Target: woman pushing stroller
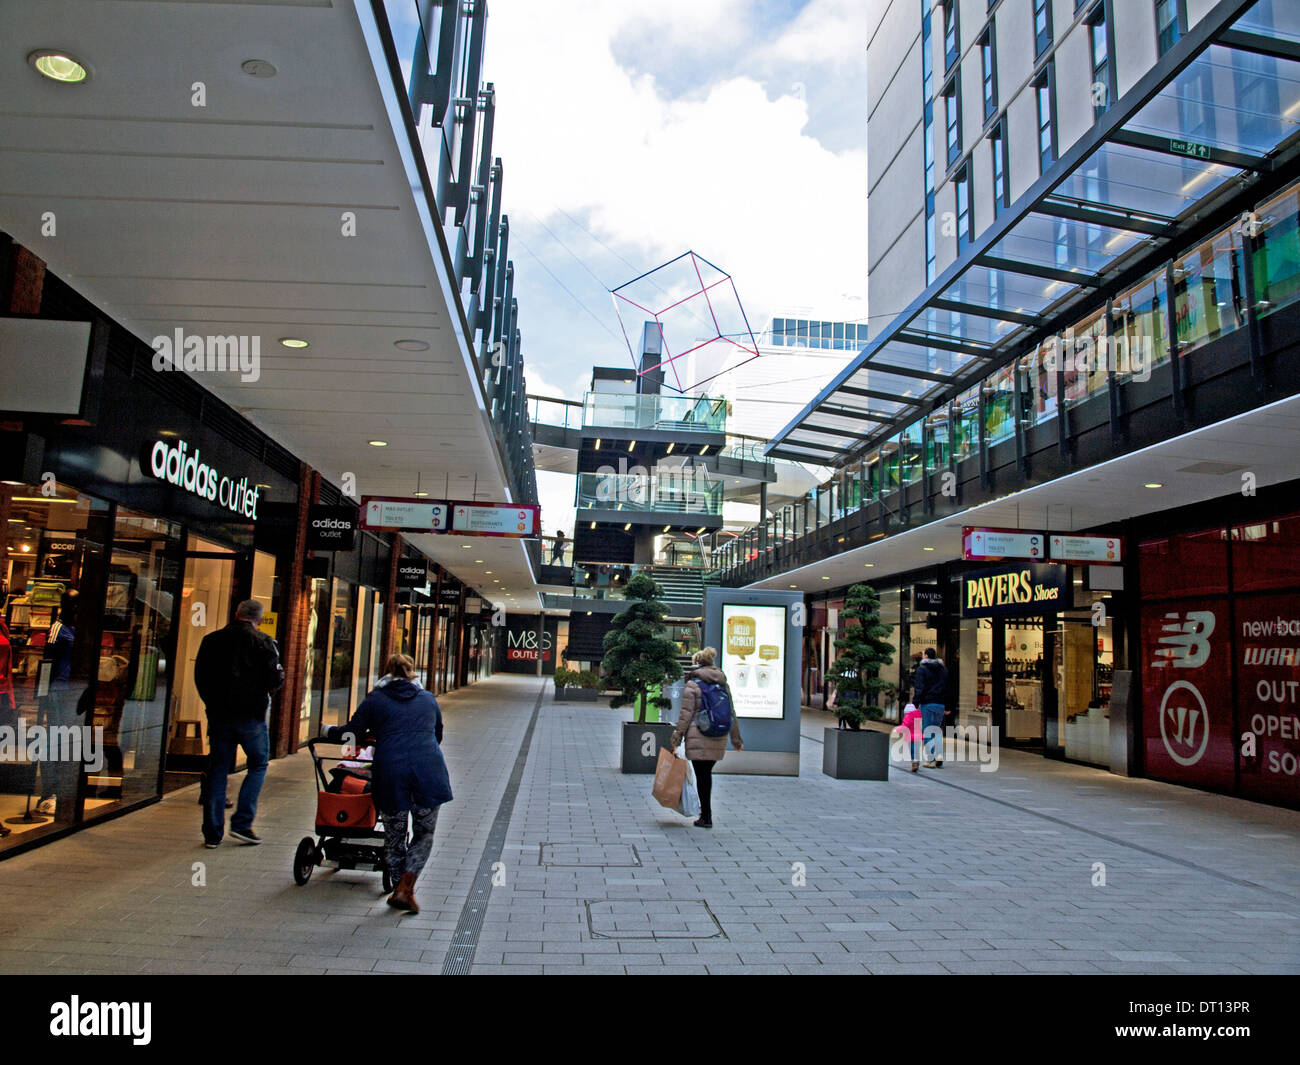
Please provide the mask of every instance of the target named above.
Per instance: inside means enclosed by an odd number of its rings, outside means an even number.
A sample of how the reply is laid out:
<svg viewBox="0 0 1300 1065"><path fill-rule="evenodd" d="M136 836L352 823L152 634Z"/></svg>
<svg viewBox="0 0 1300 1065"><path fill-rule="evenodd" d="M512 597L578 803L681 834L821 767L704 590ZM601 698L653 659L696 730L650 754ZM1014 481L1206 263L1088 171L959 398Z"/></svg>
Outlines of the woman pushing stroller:
<svg viewBox="0 0 1300 1065"><path fill-rule="evenodd" d="M375 739L371 788L376 808L384 823L385 859L391 881L397 885L387 904L414 913L420 912L413 894L415 883L430 855L439 806L453 799L447 769L440 748L444 728L437 700L420 686L411 657L397 653L388 659L384 675L345 725L329 727L323 737L330 742L350 741L358 746L367 734ZM407 843L408 815L412 830L412 839Z"/></svg>

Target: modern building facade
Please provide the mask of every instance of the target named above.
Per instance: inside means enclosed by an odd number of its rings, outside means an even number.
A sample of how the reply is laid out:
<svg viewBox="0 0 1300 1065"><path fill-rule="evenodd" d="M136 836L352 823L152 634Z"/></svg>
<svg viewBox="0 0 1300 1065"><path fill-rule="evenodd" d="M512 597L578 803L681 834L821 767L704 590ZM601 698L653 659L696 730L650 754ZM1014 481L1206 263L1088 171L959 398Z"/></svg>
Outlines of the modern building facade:
<svg viewBox="0 0 1300 1065"><path fill-rule="evenodd" d="M898 653L888 675L905 700L913 655L929 644L945 655L953 678L949 707L958 723L998 725L1003 739L1064 758L1285 805L1300 805L1297 655L1291 639L1300 605L1293 550L1300 450L1299 353L1300 11L1270 2L1013 0L873 5L869 110L871 307L899 309L824 390L774 438L769 455L825 463L836 471L808 501L781 508L723 550L723 581L811 593L804 696L818 702L847 586L865 579L881 590ZM1008 530L1028 538L981 551L966 529Z"/></svg>

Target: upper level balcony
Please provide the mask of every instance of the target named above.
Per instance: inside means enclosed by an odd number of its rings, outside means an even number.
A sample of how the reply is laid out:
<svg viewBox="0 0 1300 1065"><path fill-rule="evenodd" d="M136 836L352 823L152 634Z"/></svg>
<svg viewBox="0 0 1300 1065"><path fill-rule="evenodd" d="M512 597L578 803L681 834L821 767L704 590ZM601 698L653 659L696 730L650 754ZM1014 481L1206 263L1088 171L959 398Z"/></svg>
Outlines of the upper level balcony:
<svg viewBox="0 0 1300 1065"><path fill-rule="evenodd" d="M723 398L648 394L588 392L584 398L582 429L589 431L654 431L676 438L683 434L726 434L727 402Z"/></svg>
<svg viewBox="0 0 1300 1065"><path fill-rule="evenodd" d="M645 521L645 515L667 515L674 525L691 525L697 517L701 525L717 526L723 509L723 483L719 480L711 479L703 466L686 467L642 473L593 472L579 474L577 478L576 507L581 511L602 512L598 520Z"/></svg>

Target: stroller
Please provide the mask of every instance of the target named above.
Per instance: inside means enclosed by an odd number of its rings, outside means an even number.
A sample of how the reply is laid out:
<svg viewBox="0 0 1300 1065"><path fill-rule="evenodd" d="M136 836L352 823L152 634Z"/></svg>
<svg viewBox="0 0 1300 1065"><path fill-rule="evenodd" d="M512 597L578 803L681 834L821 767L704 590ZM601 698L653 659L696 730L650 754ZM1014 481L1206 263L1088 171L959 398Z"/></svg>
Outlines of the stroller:
<svg viewBox="0 0 1300 1065"><path fill-rule="evenodd" d="M293 878L300 887L310 881L315 866L331 860L341 869L363 868L381 872L384 893L391 892L395 887L384 860L384 833L370 791L368 763L352 755L345 755L343 745L316 737L307 743L320 785L315 818L315 829L319 842L312 836L304 837L299 844L293 861ZM337 753L325 754L318 751L320 744L339 749ZM327 777L326 763L334 763Z"/></svg>

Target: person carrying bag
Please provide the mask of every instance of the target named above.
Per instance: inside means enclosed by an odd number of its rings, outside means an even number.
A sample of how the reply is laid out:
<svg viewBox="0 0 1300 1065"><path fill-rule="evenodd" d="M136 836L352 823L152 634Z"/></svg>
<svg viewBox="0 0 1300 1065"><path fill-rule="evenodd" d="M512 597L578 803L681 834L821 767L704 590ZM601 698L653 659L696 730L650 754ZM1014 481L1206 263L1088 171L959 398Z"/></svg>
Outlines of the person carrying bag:
<svg viewBox="0 0 1300 1065"><path fill-rule="evenodd" d="M694 826L704 828L713 828L711 800L713 766L725 756L728 737L737 751L743 750L743 743L726 675L715 664L717 651L710 646L695 653L692 660L694 668L687 674L679 720L669 742L668 750L675 752L677 745L684 737L686 757L695 773L701 813Z"/></svg>

